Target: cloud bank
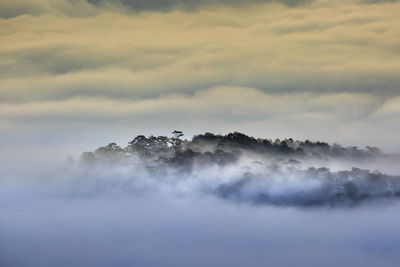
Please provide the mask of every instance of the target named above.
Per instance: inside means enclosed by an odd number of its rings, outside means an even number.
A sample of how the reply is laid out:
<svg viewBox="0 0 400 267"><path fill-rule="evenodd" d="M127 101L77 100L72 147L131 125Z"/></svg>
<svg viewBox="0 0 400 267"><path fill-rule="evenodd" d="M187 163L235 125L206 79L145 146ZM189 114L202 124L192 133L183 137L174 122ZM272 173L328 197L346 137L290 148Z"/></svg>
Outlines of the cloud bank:
<svg viewBox="0 0 400 267"><path fill-rule="evenodd" d="M298 141L290 139L274 140L250 137L242 134L215 135L208 133L187 141L174 138L136 136L124 149L113 143L83 154L81 160L75 162L71 159L54 171L51 165L41 169L39 174L31 170L25 175L0 176L0 264L12 267L84 266L93 265L102 267L139 265L154 266L241 266L245 264L253 266L272 264L280 266L306 265L343 266L395 266L399 259L398 225L400 178L398 174L399 155L385 154L373 146L363 149L310 141ZM353 168L348 166L368 166L371 170ZM42 153L35 156L47 157Z"/></svg>
<svg viewBox="0 0 400 267"><path fill-rule="evenodd" d="M250 5L206 5L195 12L188 12L174 8L168 12L153 10L137 13L123 12L110 2L94 5L84 1L43 1L32 3L21 1L3 1L1 11L9 14L8 19L0 19L0 37L2 45L0 49L0 122L4 143L13 147L37 134L37 140L54 140L57 131L60 140L58 144L87 140L89 149L98 146L104 138L117 134L119 139L125 141L145 128L148 134L168 134L172 128L185 128L186 133L194 133L208 130L227 133L236 130L269 137L292 136L299 138L326 139L331 142L366 145L371 144L395 151L400 149L397 145L393 146L399 118L397 110L399 77L398 24L398 2L387 2L379 4L361 4L357 1L349 2L314 1L305 5L286 6L275 3L254 3ZM32 10L34 16L22 15L19 6ZM72 135L67 132L77 127L82 130ZM98 135L98 143L91 143L94 135ZM311 121L315 128L310 132Z"/></svg>

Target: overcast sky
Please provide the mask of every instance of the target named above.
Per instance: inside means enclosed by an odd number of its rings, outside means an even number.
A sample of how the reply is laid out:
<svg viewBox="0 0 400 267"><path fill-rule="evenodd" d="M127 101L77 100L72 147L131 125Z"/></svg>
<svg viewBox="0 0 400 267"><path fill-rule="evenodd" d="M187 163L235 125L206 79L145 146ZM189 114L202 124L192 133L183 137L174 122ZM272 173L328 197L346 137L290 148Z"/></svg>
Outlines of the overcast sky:
<svg viewBox="0 0 400 267"><path fill-rule="evenodd" d="M275 1L177 0L136 1L132 0L36 0L0 1L0 159L19 157L22 151L31 159L38 149L49 155L75 154L115 140L122 145L138 134L169 135L173 129L184 130L186 137L207 131L222 133L240 131L254 136L267 138L288 137L336 142L346 145L376 145L388 151L400 151L398 136L400 128L400 1L322 0L310 1L292 0Z"/></svg>

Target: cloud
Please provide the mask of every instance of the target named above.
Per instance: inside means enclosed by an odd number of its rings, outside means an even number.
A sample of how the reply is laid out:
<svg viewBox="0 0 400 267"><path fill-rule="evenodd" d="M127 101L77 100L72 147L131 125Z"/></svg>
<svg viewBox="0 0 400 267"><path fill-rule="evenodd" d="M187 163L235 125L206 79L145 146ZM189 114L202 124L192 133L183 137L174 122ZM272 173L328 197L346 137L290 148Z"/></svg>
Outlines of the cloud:
<svg viewBox="0 0 400 267"><path fill-rule="evenodd" d="M142 0L61 0L56 2L48 0L38 0L34 2L26 0L17 0L13 1L2 1L0 4L0 18L4 18L8 19L23 15L29 15L38 16L44 14L52 14L76 17L81 17L94 15L105 12L120 12L124 13L148 11L156 11L164 12L178 9L188 11L194 11L200 8L215 6L242 7L242 6L267 3L281 3L288 6L297 6L311 1L307 0L253 0L249 1L239 0L228 1L224 0L201 0L197 1L191 0L154 0L150 1Z"/></svg>
<svg viewBox="0 0 400 267"><path fill-rule="evenodd" d="M397 118L400 114L400 97L396 97L394 98L393 98L384 103L384 105L374 112L374 116L380 119L391 118Z"/></svg>
<svg viewBox="0 0 400 267"><path fill-rule="evenodd" d="M61 0L57 1L45 0L38 0L33 2L28 0L16 0L14 1L4 1L0 2L0 18L11 19L19 16L26 15L39 16L43 14L49 13L57 15L78 16L86 16L93 15L99 13L99 10L84 0Z"/></svg>
<svg viewBox="0 0 400 267"><path fill-rule="evenodd" d="M300 209L242 205L233 205L205 197L199 198L165 197L153 198L147 195L135 196L97 195L97 197L81 197L75 194L69 194L68 188L60 184L39 183L23 187L14 187L1 183L1 202L0 210L4 217L0 221L0 233L2 237L0 245L2 255L0 263L10 267L29 265L33 267L68 266L89 266L109 267L117 265L215 267L228 266L239 267L245 264L253 266L265 265L284 266L300 265L349 266L387 267L396 265L399 260L397 252L399 241L393 233L398 232L399 206L393 205L343 210Z"/></svg>
<svg viewBox="0 0 400 267"><path fill-rule="evenodd" d="M105 122L109 119L139 119L143 116L149 116L163 120L168 117L172 119L180 113L192 118L204 117L223 118L237 122L273 118L277 120L281 118L297 116L321 118L336 118L346 120L362 119L367 117L381 106L381 99L369 94L352 94L348 93L330 94L296 93L276 94L269 94L252 88L230 87L217 87L197 92L193 95L179 94L171 94L158 98L140 99L142 93L138 91L137 99L112 99L101 97L77 97L64 100L30 102L0 105L0 110L3 115L3 119L12 122L21 121L29 121L44 122L50 119L59 122L65 120L81 120L88 121L97 120ZM79 93L84 94L85 90Z"/></svg>
<svg viewBox="0 0 400 267"><path fill-rule="evenodd" d="M147 10L164 11L169 11L173 9L194 10L200 7L216 5L233 6L266 3L275 2L282 3L289 6L294 6L308 2L309 1L303 0L249 0L251 1L237 0L230 1L224 0L201 0L197 1L193 0L155 0L151 1L139 0L105 0L88 0L88 2L95 5L102 6L111 4L120 5L131 9L135 11L143 11Z"/></svg>
<svg viewBox="0 0 400 267"><path fill-rule="evenodd" d="M79 4L83 13L92 15L70 16L44 1L36 1L45 13L0 20L0 97L2 144L19 143L23 140L47 143L49 139L73 143L78 138L90 142L112 136L112 132L121 140L143 131L147 133L168 134L172 128L178 127L192 134L201 131L229 132L237 130L260 136L325 139L335 142L378 145L391 150L399 149L391 142L397 131L398 117L394 107L389 108L390 99L398 97L400 78L397 2L378 5L361 5L357 2L337 2L318 0L306 6L289 7L272 3L263 3L241 6L216 6L200 9L196 12L187 12L177 9L166 12L151 11L129 14L77 1L58 2L65 10Z"/></svg>
<svg viewBox="0 0 400 267"><path fill-rule="evenodd" d="M399 240L392 234L398 230L399 205L394 195L399 189L399 178L376 172L357 169L330 171L325 168L295 167L279 157L264 157L260 154L257 162L245 156L239 161L218 165L217 161L193 168L191 172L179 172L180 162L177 160L177 168L146 164L134 155L119 161L110 161L111 157L103 157L96 163L87 165L71 161L55 170L48 164L22 176L15 174L16 170L0 177L0 211L3 216L0 222L1 250L0 264L12 267L28 265L33 267L94 265L107 267L116 265L177 266L243 266L241 264L290 266L294 264L334 266L393 266L400 260L397 252ZM15 169L24 169L21 159L26 155L20 151ZM54 152L47 155L42 150L33 157L38 158L54 157ZM222 153L210 153L202 155L196 159L218 156ZM280 161L280 166L270 165L275 161ZM335 208L325 208L331 204L336 204Z"/></svg>
<svg viewBox="0 0 400 267"><path fill-rule="evenodd" d="M363 0L360 2L368 4L376 4L383 3L392 2L396 2L399 0Z"/></svg>
<svg viewBox="0 0 400 267"><path fill-rule="evenodd" d="M262 4L257 8L220 8L192 13L187 13L177 10L167 13L150 12L132 16L115 13L106 13L89 17L73 18L61 16L45 15L36 17L24 16L0 22L3 31L0 35L2 46L0 50L0 94L3 101L20 101L45 97L51 99L58 96L73 97L90 90L97 97L99 90L102 96L128 97L140 90L143 95L154 95L156 91L164 92L192 93L198 90L220 85L250 87L271 92L320 91L327 92L372 92L386 96L398 93L399 75L398 30L394 4L376 7L351 5L343 6L319 6L315 4L307 8L293 9Z"/></svg>
<svg viewBox="0 0 400 267"><path fill-rule="evenodd" d="M253 88L241 87L216 87L191 93L166 93L161 96L151 96L159 92L131 91L127 85L126 90L114 91L112 95L101 87L88 87L87 91L80 88L79 95L74 97L75 91L69 91L70 96L50 91L58 86L49 82L47 95L36 95L36 101L26 99L22 102L0 103L0 112L2 116L0 123L4 134L10 140L20 136L21 140L30 140L34 133L44 136L40 140L53 140L53 135L60 139L67 138L69 143L79 142L79 138L92 141L95 134L97 139L123 136L130 139L132 133L145 133L168 134L175 128L180 128L190 135L200 131L211 131L224 132L237 130L266 137L289 137L319 139L323 136L327 141L363 145L378 145L393 151L396 147L391 140L395 137L398 116L382 113L389 105L396 106L390 101L370 93L318 93L310 92L288 93L267 93ZM77 85L82 86L83 82L77 79ZM76 132L77 127L82 131ZM32 136L27 139L26 134ZM388 127L393 129L387 132ZM389 122L386 118L392 118Z"/></svg>
<svg viewBox="0 0 400 267"><path fill-rule="evenodd" d="M52 14L75 17L83 17L95 15L106 12L115 12L129 14L136 14L140 12L170 12L176 10L182 10L186 12L198 11L205 9L211 9L219 7L231 7L240 8L257 5L270 4L280 4L294 8L308 6L316 2L326 4L326 1L322 0L317 1L313 0L228 0L153 0L149 1L143 0L60 0L56 2L48 0L38 0L34 2L25 0L16 0L9 2L4 1L0 3L0 18L4 18L8 19L17 17L23 15L30 15L37 16L45 14ZM357 1L355 0L350 2L356 4L360 3L365 4L369 4L390 3L397 2L397 0L363 0ZM338 2L342 5L344 3Z"/></svg>

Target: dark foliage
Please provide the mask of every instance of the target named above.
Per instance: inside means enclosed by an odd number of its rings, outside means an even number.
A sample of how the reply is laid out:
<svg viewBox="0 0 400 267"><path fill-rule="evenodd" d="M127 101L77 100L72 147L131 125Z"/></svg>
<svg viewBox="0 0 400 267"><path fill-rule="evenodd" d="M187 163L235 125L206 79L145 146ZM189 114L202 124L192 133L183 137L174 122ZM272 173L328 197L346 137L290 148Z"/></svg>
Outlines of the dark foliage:
<svg viewBox="0 0 400 267"><path fill-rule="evenodd" d="M372 147L366 147L366 149L360 149L356 147L343 147L337 144L331 145L327 143L318 141L314 142L308 140L304 141L296 141L291 138L281 140L277 139L274 141L267 139L256 138L240 133L236 132L225 135L208 133L194 136L191 141L183 140L179 139L183 135L181 131L174 131L174 137L170 138L165 136L149 136L139 135L129 142L127 147L122 148L113 143L98 149L94 152L85 152L82 157L84 161L91 161L99 158L129 156L135 155L143 159L150 160L165 159L173 165L186 164L192 165L194 161L221 164L226 164L235 162L240 155L244 153L256 154L264 156L275 157L289 157L293 160L304 158L311 158L324 159L335 158L350 159L354 161L362 161L385 156L378 148Z"/></svg>

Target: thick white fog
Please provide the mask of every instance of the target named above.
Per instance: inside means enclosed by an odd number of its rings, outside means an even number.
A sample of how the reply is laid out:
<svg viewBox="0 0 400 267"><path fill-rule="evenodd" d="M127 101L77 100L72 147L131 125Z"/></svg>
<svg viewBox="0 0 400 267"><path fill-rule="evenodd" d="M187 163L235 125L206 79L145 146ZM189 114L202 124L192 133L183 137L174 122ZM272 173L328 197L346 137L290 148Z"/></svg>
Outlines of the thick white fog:
<svg viewBox="0 0 400 267"><path fill-rule="evenodd" d="M228 138L204 136L188 141L178 139L137 137L125 149L113 144L83 154L80 159L70 159L59 165L18 166L32 171L10 171L15 167L4 168L0 186L0 266L14 267L83 266L322 266L399 266L400 230L398 226L400 219L400 172L396 171L399 161L397 155L383 153L375 148L359 149L314 143L303 143L289 140L269 143L264 140L247 139L244 135L236 134Z"/></svg>

